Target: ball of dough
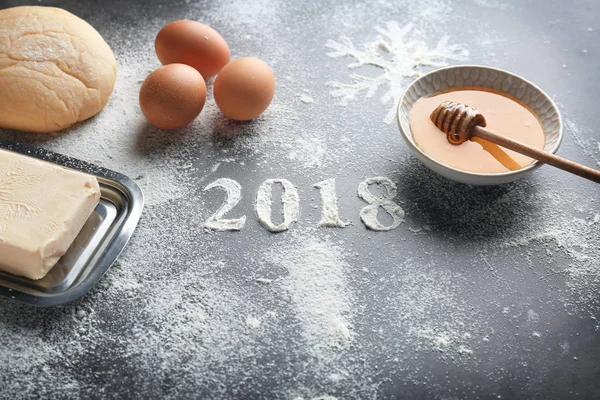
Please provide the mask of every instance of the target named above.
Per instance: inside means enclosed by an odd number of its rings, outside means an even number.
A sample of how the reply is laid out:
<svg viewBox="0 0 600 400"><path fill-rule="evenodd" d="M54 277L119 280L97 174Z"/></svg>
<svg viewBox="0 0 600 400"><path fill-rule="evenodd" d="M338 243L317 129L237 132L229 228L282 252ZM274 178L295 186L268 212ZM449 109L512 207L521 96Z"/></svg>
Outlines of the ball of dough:
<svg viewBox="0 0 600 400"><path fill-rule="evenodd" d="M110 48L97 31L85 21L64 10L51 7L24 6L0 10L0 127L32 132L51 132L60 130L93 116L100 112L106 104L113 89L116 77L116 60Z"/></svg>

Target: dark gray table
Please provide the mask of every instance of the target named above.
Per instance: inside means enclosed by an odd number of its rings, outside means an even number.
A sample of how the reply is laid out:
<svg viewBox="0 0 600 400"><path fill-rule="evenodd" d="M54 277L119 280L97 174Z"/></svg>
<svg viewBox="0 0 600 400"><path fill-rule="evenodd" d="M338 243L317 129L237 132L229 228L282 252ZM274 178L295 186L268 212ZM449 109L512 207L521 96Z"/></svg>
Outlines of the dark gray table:
<svg viewBox="0 0 600 400"><path fill-rule="evenodd" d="M597 104L600 45L597 2L519 2L432 0L431 4L407 1L338 1L306 2L278 1L178 2L112 0L103 2L57 1L40 3L62 7L91 22L112 46L119 61L120 77L108 108L99 116L60 135L38 136L0 130L1 137L51 149L128 174L146 191L148 203L137 231L125 252L96 288L75 303L53 309L36 309L0 298L0 398L456 398L600 398L600 215L597 185L546 166L519 182L495 187L471 187L450 182L427 171L408 151L394 123L384 120L393 104L380 101L389 88L385 79L371 98L362 91L345 106L331 96L331 82L351 84L353 72L375 79L383 71L375 66L347 69L352 57L330 58L326 42L345 36L358 48L377 41L376 26L415 24L401 43L415 40L432 49L444 35L470 53L460 63L484 64L506 69L532 80L555 99L565 120L565 139L558 153L596 168L600 161ZM166 22L182 18L198 19L216 28L227 40L234 56L253 55L268 61L276 73L279 88L270 111L254 123L232 123L220 118L210 100L196 124L177 133L162 132L146 125L137 107L138 81L158 65L152 50L153 36ZM287 232L272 234L259 224L253 210L257 187L267 178L286 178L299 189L301 218ZM359 220L359 210L366 205L356 194L358 182L373 176L389 177L398 187L397 203L406 211L406 221L390 232L370 232ZM204 233L203 223L223 202L223 192L201 190L221 176L237 180L242 186L242 201L226 216L248 218L241 232ZM345 228L320 228L320 197L313 184L335 177L341 217L353 224ZM403 77L393 80L395 95L411 81ZM0 9L22 3L0 0ZM275 201L273 212L275 222L282 207ZM413 60L414 52L394 61Z"/></svg>

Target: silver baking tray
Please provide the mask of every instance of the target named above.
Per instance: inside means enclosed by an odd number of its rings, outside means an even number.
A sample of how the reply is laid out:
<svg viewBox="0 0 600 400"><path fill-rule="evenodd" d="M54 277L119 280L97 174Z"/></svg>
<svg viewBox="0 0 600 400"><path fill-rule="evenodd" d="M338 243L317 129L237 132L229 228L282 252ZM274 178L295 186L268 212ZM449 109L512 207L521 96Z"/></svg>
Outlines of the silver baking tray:
<svg viewBox="0 0 600 400"><path fill-rule="evenodd" d="M0 295L35 306L48 307L63 304L74 300L82 296L94 286L115 261L126 245L136 227L142 212L144 202L143 193L136 183L125 175L49 151L11 142L0 140L1 148L97 176L101 191L101 198L98 205L67 252L44 278L35 281L0 271Z"/></svg>

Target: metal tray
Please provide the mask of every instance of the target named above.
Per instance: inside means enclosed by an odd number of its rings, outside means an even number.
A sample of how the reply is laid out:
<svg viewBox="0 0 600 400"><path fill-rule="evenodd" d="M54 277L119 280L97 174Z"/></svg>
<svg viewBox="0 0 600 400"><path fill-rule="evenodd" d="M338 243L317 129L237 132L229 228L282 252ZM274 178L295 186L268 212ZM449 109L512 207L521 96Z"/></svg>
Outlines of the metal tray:
<svg viewBox="0 0 600 400"><path fill-rule="evenodd" d="M142 191L134 181L126 176L88 163L42 149L0 140L1 148L97 176L101 192L100 202L67 252L49 272L44 278L35 281L0 271L0 295L35 306L48 307L63 304L74 300L82 296L94 286L115 261L126 245L136 227L142 212L144 200Z"/></svg>

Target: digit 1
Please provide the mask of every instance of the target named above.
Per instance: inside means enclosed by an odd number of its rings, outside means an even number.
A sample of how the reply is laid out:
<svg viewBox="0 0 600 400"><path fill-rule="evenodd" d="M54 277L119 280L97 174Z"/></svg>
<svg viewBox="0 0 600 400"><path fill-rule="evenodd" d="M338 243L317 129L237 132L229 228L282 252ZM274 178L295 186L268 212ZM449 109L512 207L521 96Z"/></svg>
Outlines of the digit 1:
<svg viewBox="0 0 600 400"><path fill-rule="evenodd" d="M339 215L335 183L335 179L330 179L314 184L315 188L319 189L321 198L322 208L322 217L319 223L320 226L327 227L338 227L343 228L347 226L348 224L341 220Z"/></svg>

